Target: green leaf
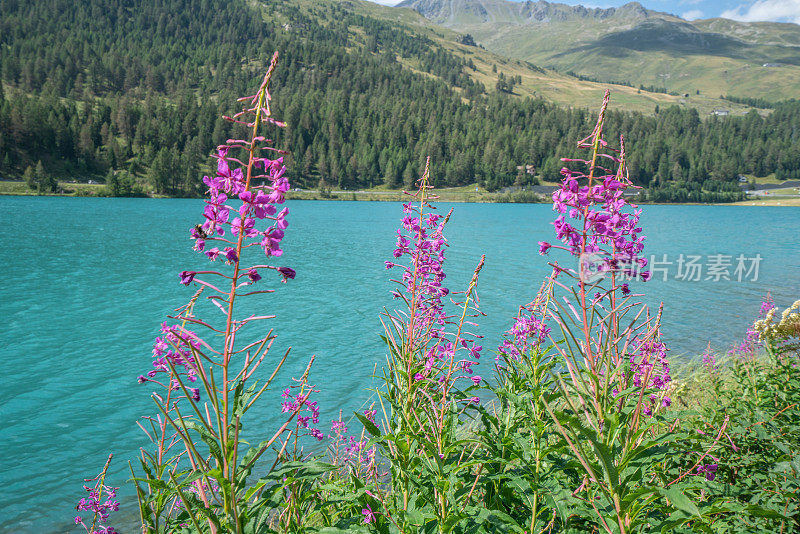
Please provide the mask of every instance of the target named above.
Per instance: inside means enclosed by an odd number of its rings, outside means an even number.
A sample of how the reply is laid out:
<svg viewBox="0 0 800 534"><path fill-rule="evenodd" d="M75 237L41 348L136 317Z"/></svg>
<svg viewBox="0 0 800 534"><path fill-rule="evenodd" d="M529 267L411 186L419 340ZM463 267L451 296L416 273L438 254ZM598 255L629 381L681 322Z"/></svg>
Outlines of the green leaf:
<svg viewBox="0 0 800 534"><path fill-rule="evenodd" d="M190 420L186 420L184 423L187 428L194 430L199 434L203 442L209 447L209 451L214 458L218 461L219 465L224 465L222 453L218 439L204 426Z"/></svg>
<svg viewBox="0 0 800 534"><path fill-rule="evenodd" d="M257 382L255 382L245 391L243 391L244 381L240 380L235 389L234 396L234 403L233 416L238 417L244 414L246 408L252 397L256 394L257 388Z"/></svg>
<svg viewBox="0 0 800 534"><path fill-rule="evenodd" d="M658 490L664 497L668 498L670 502L675 508L692 516L697 517L701 516L700 510L697 507L685 494L674 488L658 488Z"/></svg>
<svg viewBox="0 0 800 534"><path fill-rule="evenodd" d="M748 512L752 515L759 517L771 518L776 519L788 519L787 517L780 513L774 510L755 505L746 506L744 510Z"/></svg>
<svg viewBox="0 0 800 534"><path fill-rule="evenodd" d="M381 432L376 425L362 414L354 412L354 414L364 426L365 430L375 437L381 437Z"/></svg>

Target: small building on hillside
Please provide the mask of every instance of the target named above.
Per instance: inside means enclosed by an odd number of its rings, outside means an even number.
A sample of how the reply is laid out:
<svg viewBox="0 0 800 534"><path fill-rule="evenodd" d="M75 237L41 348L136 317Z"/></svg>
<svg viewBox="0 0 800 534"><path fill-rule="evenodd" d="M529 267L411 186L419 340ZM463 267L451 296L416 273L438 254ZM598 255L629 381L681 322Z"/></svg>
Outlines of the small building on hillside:
<svg viewBox="0 0 800 534"><path fill-rule="evenodd" d="M714 109L712 112L713 115L720 116L728 116L730 112L729 110L725 109Z"/></svg>
<svg viewBox="0 0 800 534"><path fill-rule="evenodd" d="M524 168L525 173L529 174L530 175L535 175L535 167L536 166L527 164L523 166L518 166L516 167L517 171L521 172Z"/></svg>

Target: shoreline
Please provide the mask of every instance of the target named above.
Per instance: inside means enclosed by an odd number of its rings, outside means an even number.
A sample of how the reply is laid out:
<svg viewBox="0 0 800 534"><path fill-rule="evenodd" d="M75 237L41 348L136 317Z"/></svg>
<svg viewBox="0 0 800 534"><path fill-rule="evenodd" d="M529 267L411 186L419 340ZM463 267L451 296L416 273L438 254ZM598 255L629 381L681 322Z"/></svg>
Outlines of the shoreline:
<svg viewBox="0 0 800 534"><path fill-rule="evenodd" d="M550 203L551 199L537 193L524 191L512 193L506 193L482 191L469 191L463 188L438 189L439 202L466 203L486 203L539 204ZM379 190L333 191L326 193L315 190L288 191L286 195L287 200L359 201L364 202L403 202L409 197L400 190ZM45 196L99 198L188 198L159 195L148 195L141 197L107 197L101 194L105 184L67 183L59 183L64 192L39 194L26 188L24 182L10 181L0 181L0 196ZM800 207L800 196L783 196L770 198L759 197L746 200L727 203L694 203L690 202L678 203L644 202L638 203L644 205L692 205L715 206L784 207Z"/></svg>

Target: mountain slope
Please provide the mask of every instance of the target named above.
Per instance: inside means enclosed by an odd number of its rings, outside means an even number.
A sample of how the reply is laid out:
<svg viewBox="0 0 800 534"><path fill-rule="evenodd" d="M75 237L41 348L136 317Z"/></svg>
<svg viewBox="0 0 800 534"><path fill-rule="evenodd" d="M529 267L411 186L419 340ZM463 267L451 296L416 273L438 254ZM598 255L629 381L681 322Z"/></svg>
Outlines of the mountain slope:
<svg viewBox="0 0 800 534"><path fill-rule="evenodd" d="M572 71L601 80L623 80L638 85L661 87L675 93L725 95L776 100L796 97L800 92L800 26L780 23L743 23L722 19L689 22L674 16L645 9L635 1L618 8L594 9L540 1L514 2L506 0L406 0L397 7L411 8L436 23L473 36L478 43L497 53L565 71Z"/></svg>
<svg viewBox="0 0 800 534"><path fill-rule="evenodd" d="M456 32L435 26L412 10L389 8L358 0L39 0L28 2L0 0L0 39L3 89L0 93L0 175L15 177L25 174L45 186L44 176L115 177L138 181L145 190L168 195L195 195L202 187L201 178L210 161L207 156L219 142L244 135L218 117L231 113L234 99L251 89L274 50L281 52L280 67L274 79L274 110L289 126L275 136L276 145L288 150L291 183L310 189L322 181L340 188L409 186L418 175L427 155L432 157L436 185L453 186L478 183L488 189L558 179L562 156L575 154L574 141L594 126L593 112L608 84L581 81L519 61L505 59L471 44ZM614 109L608 114L608 136L630 133L626 147L635 181L660 188L675 182L699 199L718 200L739 195L737 174L800 176L800 154L793 141L800 105L787 104L771 113L708 119L687 105L667 105L678 98L621 86L613 88ZM537 177L517 170L531 164ZM642 109L646 114L619 111L620 102L625 109ZM551 100L525 98L535 93Z"/></svg>
<svg viewBox="0 0 800 534"><path fill-rule="evenodd" d="M619 8L593 8L541 1L512 2L505 0L404 0L395 7L405 7L413 9L438 24L453 26L463 24L476 24L493 22L522 24L534 22L552 22L585 19L604 20L608 19L627 20L643 19L658 13L646 9L637 2L631 2Z"/></svg>
<svg viewBox="0 0 800 534"><path fill-rule="evenodd" d="M563 105L593 108L602 97L603 92L608 89L614 93L611 108L651 113L658 107L674 105L697 109L704 117L716 109L724 108L737 115L745 113L751 109L747 106L720 99L718 94L692 94L687 97L680 94L668 94L663 91L649 91L618 83L600 83L553 70L542 68L529 62L492 52L481 47L462 44L464 34L436 24L410 9L389 8L362 0L329 0L349 11L400 25L430 40L475 67L464 69L465 73L491 91L495 89L500 73L507 77L518 77L519 81L509 96L513 98L538 97ZM634 4L625 9L589 10L585 8L540 2L532 5L549 5L548 12L531 11L551 17L567 17L574 13L593 12L599 18L615 17L646 16L654 13ZM507 2L503 0L482 0L485 7L500 6L505 8L504 15L518 16L526 4ZM312 0L301 0L300 4L311 10L315 4ZM439 0L428 0L433 5L438 5ZM605 78L618 81L625 81L621 78ZM413 68L413 61L404 63ZM462 3L472 0L453 0ZM489 11L497 19L499 14Z"/></svg>

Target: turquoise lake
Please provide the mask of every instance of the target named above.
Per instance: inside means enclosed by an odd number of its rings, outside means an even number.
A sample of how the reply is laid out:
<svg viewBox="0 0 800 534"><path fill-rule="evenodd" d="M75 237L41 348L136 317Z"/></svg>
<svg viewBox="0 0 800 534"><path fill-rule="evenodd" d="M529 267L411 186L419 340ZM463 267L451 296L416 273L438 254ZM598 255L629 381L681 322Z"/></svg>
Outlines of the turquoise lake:
<svg viewBox="0 0 800 534"><path fill-rule="evenodd" d="M98 473L110 451L115 456L108 482L122 487L123 508L114 524L122 534L138 532L132 524L132 490L126 482L127 462L146 441L135 423L140 415L153 413L148 387L135 380L150 368L152 342L165 315L186 302L195 289L178 285L178 271L205 268L208 262L192 250L188 230L202 219L202 200L181 200L0 197L6 269L0 289L1 348L0 411L3 453L0 457L0 483L4 493L0 531L19 533L78 532L72 523L75 503L83 496L82 479ZM327 422L342 410L346 416L369 400L374 366L384 361L379 314L384 306L392 307L390 276L383 263L391 258L396 228L402 215L400 203L293 201L280 264L296 269L297 278L284 285L267 272L262 282L276 289L276 294L250 297L239 309L240 314L277 314L270 324L278 335L271 353L275 361L290 345L293 349L273 392L262 397L261 406L250 414L251 428L267 433L278 419L280 387L302 372L311 354L318 356L310 379L322 391L317 398ZM647 239L646 255L669 261L647 284L634 284L652 306L664 302L663 334L675 361L689 361L710 344L722 352L743 335L768 290L780 307L800 298L800 207L645 206L642 220ZM478 288L484 317L479 328L487 351L496 346L519 305L530 301L548 270L547 260L573 261L556 251L547 258L539 257L537 240L554 240L550 205L502 204L444 204L440 209L456 208L446 232L449 243L446 284L453 290L463 289L482 253L487 257ZM704 268L699 282L676 278L680 257L700 256ZM707 267L718 254L717 263L729 261L729 280L707 280ZM757 281L752 273L736 273L738 257L760 257ZM481 366L485 375L494 360L488 353Z"/></svg>

